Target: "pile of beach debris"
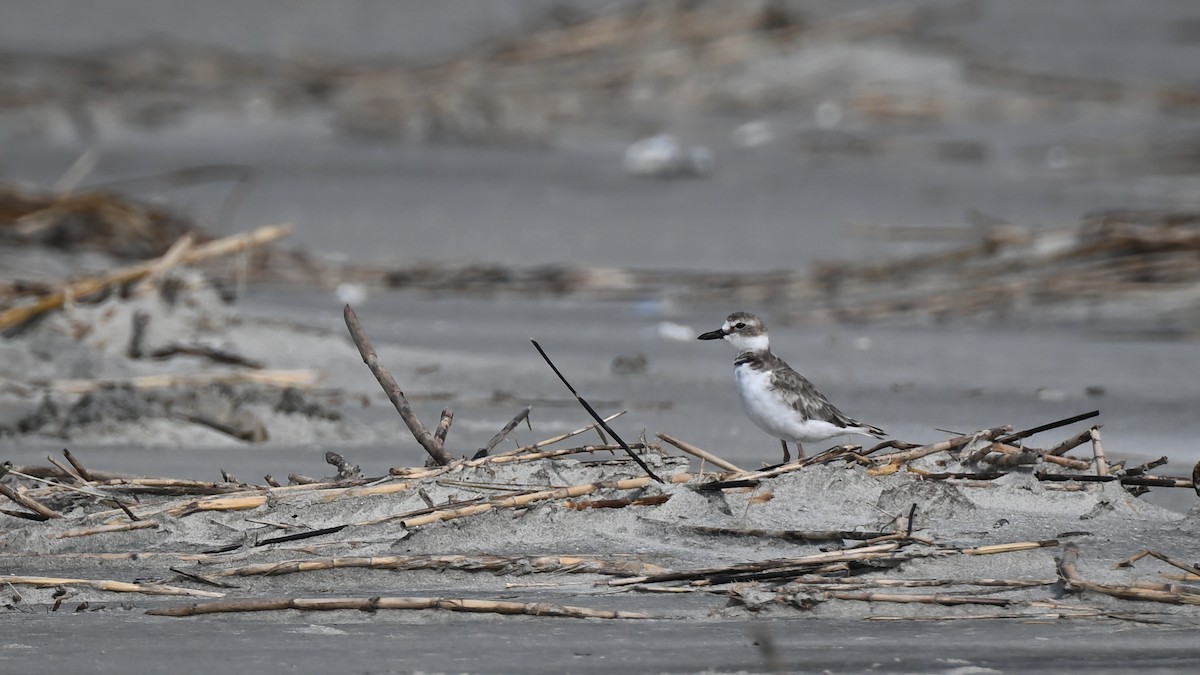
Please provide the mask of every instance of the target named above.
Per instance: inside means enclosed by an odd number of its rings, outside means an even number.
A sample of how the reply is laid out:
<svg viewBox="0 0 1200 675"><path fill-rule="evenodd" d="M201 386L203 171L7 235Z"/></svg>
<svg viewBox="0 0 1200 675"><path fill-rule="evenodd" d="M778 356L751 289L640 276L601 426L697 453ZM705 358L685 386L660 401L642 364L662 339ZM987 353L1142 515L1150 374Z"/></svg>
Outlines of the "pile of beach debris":
<svg viewBox="0 0 1200 675"><path fill-rule="evenodd" d="M256 486L225 473L219 483L90 471L70 450L46 466L4 466L0 492L18 508L1 508L0 553L9 572L0 581L18 589L7 606L14 611L55 611L71 600L77 612L122 594L206 598L208 603L148 607L148 613L167 616L288 610L436 610L602 619L698 618L746 612L813 612L875 619L990 618L1102 618L1169 623L1197 621L1200 567L1184 559L1198 556L1196 512L1182 517L1143 503L1136 495L1154 487L1196 490L1196 480L1151 475L1166 457L1135 467L1109 463L1096 425L1051 446L1033 447L1027 439L1096 417L1089 412L1017 432L1002 426L919 446L893 440L868 448L849 445L760 470L746 470L666 433L658 438L702 462L699 471L647 441L628 444L609 426L621 413L601 418L539 347L544 358L595 421L574 431L500 453L494 449L530 412L525 407L473 459L454 458L445 443L455 417L447 408L432 431L415 415L348 306L345 319L361 355L430 459L426 467L397 467L373 478L337 451L325 453L336 474L322 478L290 474L286 486L269 474ZM717 607L687 603L664 614L593 606L619 604L632 593L715 598ZM1172 575L1130 579L1127 570L1147 556L1169 565ZM348 575L367 594L330 597L327 585ZM588 432L600 433L600 444L552 447ZM414 595L431 587L456 589L456 595ZM1092 448L1088 459L1067 456L1084 443ZM875 614L884 605L899 607L894 614ZM626 457L595 457L621 449Z"/></svg>

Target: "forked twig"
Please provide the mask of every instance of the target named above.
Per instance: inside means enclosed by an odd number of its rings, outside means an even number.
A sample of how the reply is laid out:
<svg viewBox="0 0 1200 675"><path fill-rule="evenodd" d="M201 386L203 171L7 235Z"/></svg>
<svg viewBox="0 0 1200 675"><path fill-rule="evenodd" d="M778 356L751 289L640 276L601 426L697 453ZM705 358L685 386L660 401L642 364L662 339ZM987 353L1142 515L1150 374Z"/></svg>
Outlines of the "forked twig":
<svg viewBox="0 0 1200 675"><path fill-rule="evenodd" d="M344 308L344 319L352 339L357 347L364 362L375 376L399 414L418 442L434 460L439 465L444 466L450 463L451 458L437 438L429 431L412 410L409 402L392 375L379 362L377 354L352 307L347 303Z"/></svg>

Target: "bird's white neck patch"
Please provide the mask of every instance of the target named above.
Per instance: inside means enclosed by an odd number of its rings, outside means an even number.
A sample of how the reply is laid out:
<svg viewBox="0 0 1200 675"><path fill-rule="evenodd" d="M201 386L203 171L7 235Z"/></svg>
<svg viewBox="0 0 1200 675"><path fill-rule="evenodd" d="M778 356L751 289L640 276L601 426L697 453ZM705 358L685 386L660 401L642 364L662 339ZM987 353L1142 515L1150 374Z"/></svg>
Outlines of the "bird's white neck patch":
<svg viewBox="0 0 1200 675"><path fill-rule="evenodd" d="M767 334L762 334L751 336L745 336L738 333L730 333L724 337L737 350L739 354L749 352L766 352L769 348L769 342Z"/></svg>

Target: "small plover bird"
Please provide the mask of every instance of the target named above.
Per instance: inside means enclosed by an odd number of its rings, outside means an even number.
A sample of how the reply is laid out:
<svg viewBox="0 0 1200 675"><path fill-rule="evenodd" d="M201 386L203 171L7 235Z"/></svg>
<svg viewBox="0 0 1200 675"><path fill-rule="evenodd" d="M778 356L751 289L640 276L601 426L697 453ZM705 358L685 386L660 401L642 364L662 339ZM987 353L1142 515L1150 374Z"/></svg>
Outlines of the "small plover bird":
<svg viewBox="0 0 1200 675"><path fill-rule="evenodd" d="M770 352L767 328L757 316L744 312L736 312L728 316L722 328L697 336L701 340L725 339L738 350L734 363L735 380L742 403L748 416L760 429L781 440L785 462L791 461L787 441L795 442L799 458L805 457L802 442L816 442L837 436L853 434L882 438L885 434L881 429L850 418L835 407L805 378L794 370L784 360Z"/></svg>

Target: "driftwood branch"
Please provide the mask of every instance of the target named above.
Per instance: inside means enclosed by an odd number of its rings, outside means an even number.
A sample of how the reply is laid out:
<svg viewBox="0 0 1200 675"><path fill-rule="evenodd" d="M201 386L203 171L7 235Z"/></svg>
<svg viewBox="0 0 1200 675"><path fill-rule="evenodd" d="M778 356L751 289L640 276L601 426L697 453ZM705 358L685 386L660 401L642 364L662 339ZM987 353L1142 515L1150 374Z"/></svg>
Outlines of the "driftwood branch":
<svg viewBox="0 0 1200 675"><path fill-rule="evenodd" d="M438 465L444 466L450 463L451 458L437 438L428 430L413 411L406 397L393 377L379 362L375 349L366 334L353 308L348 303L344 308L344 318L352 339L357 347L365 363L376 378L406 425L419 443Z"/></svg>

